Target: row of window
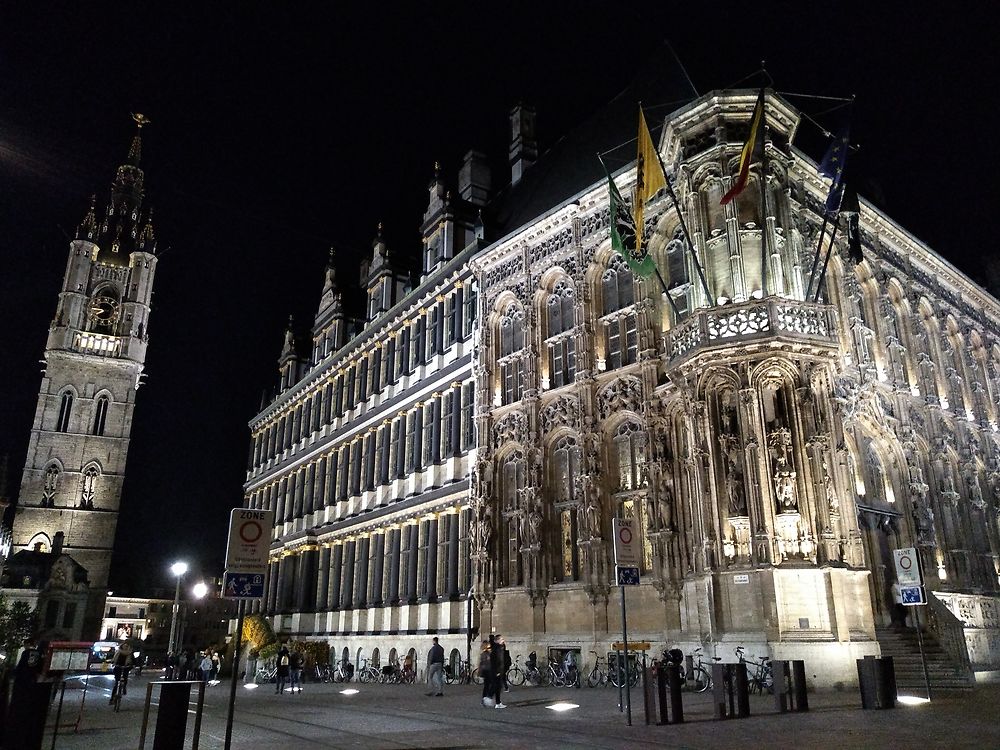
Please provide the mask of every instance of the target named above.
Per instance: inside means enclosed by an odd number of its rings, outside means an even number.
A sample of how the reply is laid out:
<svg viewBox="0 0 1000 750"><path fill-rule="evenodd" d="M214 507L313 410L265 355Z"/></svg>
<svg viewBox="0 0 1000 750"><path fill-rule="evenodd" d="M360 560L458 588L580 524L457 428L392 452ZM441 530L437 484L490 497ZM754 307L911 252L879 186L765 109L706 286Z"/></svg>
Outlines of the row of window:
<svg viewBox="0 0 1000 750"><path fill-rule="evenodd" d="M475 444L474 421L474 383L459 384L402 414L336 448L316 461L256 492L250 499L250 508L275 508L277 522L289 521L405 477L468 451Z"/></svg>
<svg viewBox="0 0 1000 750"><path fill-rule="evenodd" d="M634 311L635 293L633 276L617 254L603 273L598 311L603 339L602 344L604 368L610 370L633 364L638 360L638 342L636 316ZM572 383L576 374L576 292L568 278L560 278L552 287L544 301L543 336L545 360L542 388L558 388ZM520 401L524 394L525 314L519 303L509 302L498 320L495 329L498 387L497 405L506 405Z"/></svg>
<svg viewBox="0 0 1000 750"><path fill-rule="evenodd" d="M84 469L81 476L80 493L76 507L84 509L93 509L98 479L101 475L98 467L92 464ZM60 469L56 464L52 464L45 469L43 477L43 483L42 494L40 503L41 507L55 507L55 500L61 473Z"/></svg>
<svg viewBox="0 0 1000 750"><path fill-rule="evenodd" d="M272 563L266 602L267 612L349 610L456 598L470 589L472 581L468 532L470 511L466 509L460 513L450 513L333 546L307 552Z"/></svg>
<svg viewBox="0 0 1000 750"><path fill-rule="evenodd" d="M90 434L97 436L104 436L105 432L110 401L109 396L101 395L95 402L92 421L90 427ZM57 432L68 433L75 399L71 391L67 391L62 394L60 401L60 407L55 428Z"/></svg>
<svg viewBox="0 0 1000 750"><path fill-rule="evenodd" d="M309 435L319 430L323 424L330 424L387 387L398 383L400 378L414 373L419 366L431 362L434 357L445 352L457 341L467 340L471 333L476 304L475 291L470 287L462 287L443 301L431 306L426 313L388 336L382 343L337 373L335 377L291 412L284 415L255 436L250 468L277 456ZM461 289L469 290L462 303Z"/></svg>

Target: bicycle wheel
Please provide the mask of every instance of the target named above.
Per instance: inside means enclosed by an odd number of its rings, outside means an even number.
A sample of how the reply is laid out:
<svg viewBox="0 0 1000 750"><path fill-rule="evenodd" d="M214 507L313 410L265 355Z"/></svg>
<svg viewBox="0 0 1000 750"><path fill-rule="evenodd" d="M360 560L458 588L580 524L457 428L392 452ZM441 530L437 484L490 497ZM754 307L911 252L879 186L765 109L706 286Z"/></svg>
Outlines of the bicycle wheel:
<svg viewBox="0 0 1000 750"><path fill-rule="evenodd" d="M475 668L472 673L472 680L475 684L479 685L483 684L484 680L478 668Z"/></svg>
<svg viewBox="0 0 1000 750"><path fill-rule="evenodd" d="M711 678L708 672L704 667L698 666L693 671L692 675L688 680L688 684L691 690L700 693L707 691L711 686Z"/></svg>
<svg viewBox="0 0 1000 750"><path fill-rule="evenodd" d="M515 666L508 670L507 677L508 681L511 685L520 686L524 684L525 680L525 674L519 667Z"/></svg>

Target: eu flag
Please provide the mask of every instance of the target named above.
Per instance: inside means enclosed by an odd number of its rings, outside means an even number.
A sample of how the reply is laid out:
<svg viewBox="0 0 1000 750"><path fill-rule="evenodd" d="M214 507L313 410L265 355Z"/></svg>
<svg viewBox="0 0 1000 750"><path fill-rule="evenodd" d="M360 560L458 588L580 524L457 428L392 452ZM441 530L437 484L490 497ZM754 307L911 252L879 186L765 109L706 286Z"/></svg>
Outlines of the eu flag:
<svg viewBox="0 0 1000 750"><path fill-rule="evenodd" d="M819 167L819 173L832 179L831 187L826 201L826 214L833 214L837 212L840 206L843 195L844 183L844 173L849 146L849 124L844 126L841 132L831 142Z"/></svg>

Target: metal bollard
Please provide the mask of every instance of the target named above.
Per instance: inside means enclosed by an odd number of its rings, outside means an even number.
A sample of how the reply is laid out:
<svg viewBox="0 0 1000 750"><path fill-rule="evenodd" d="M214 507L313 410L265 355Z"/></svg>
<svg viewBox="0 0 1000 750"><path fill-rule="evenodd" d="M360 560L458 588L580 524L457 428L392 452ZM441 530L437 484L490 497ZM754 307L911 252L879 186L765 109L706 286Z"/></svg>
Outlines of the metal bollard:
<svg viewBox="0 0 1000 750"><path fill-rule="evenodd" d="M892 657L884 657L875 661L874 682L877 707L881 709L895 708L896 698L894 667Z"/></svg>
<svg viewBox="0 0 1000 750"><path fill-rule="evenodd" d="M878 708L877 701L875 670L876 668L876 658L873 656L867 656L862 659L856 659L859 681L859 687L861 695L862 707L865 710L870 710Z"/></svg>
<svg viewBox="0 0 1000 750"><path fill-rule="evenodd" d="M809 708L804 660L795 660L791 662L792 669L794 704L794 710L797 712L807 712ZM890 659L890 668L891 666L891 657Z"/></svg>
<svg viewBox="0 0 1000 750"><path fill-rule="evenodd" d="M732 704L732 686L729 678L730 674L729 665L716 663L712 664L713 698L714 717L718 720L724 720L730 718L732 710L727 711L727 692L729 697L729 703Z"/></svg>
<svg viewBox="0 0 1000 750"><path fill-rule="evenodd" d="M790 675L787 662L783 660L772 660L771 662L774 685L774 690L775 708L780 714L788 711L790 707L790 700L792 697L792 691L790 683Z"/></svg>
<svg viewBox="0 0 1000 750"><path fill-rule="evenodd" d="M667 667L667 679L670 690L671 723L678 724L684 722L683 712L682 687L679 665L670 663Z"/></svg>
<svg viewBox="0 0 1000 750"><path fill-rule="evenodd" d="M750 716L749 687L747 668L745 663L741 662L733 666L735 669L735 683L737 703L737 718L745 718Z"/></svg>
<svg viewBox="0 0 1000 750"><path fill-rule="evenodd" d="M662 663L656 671L656 683L658 695L659 713L659 720L658 724L665 725L669 723L667 703L667 678L665 666Z"/></svg>
<svg viewBox="0 0 1000 750"><path fill-rule="evenodd" d="M651 719L655 714L655 704L654 685L652 677L653 669L644 667L643 670L643 689L645 724L650 725Z"/></svg>

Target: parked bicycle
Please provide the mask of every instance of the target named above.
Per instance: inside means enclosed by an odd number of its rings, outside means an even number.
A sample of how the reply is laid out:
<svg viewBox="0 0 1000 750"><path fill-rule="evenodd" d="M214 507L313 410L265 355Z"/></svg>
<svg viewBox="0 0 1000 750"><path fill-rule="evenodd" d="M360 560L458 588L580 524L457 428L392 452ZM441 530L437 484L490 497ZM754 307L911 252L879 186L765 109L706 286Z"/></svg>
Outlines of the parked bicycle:
<svg viewBox="0 0 1000 750"><path fill-rule="evenodd" d="M254 681L257 685L272 683L276 681L277 671L277 666L266 664L259 667L254 677Z"/></svg>
<svg viewBox="0 0 1000 750"><path fill-rule="evenodd" d="M338 664L337 667L332 674L333 682L338 683L351 681L354 671L354 667L350 662L341 660Z"/></svg>
<svg viewBox="0 0 1000 750"><path fill-rule="evenodd" d="M333 672L332 667L328 664L316 664L314 667L314 677L317 682L330 683L333 679Z"/></svg>
<svg viewBox="0 0 1000 750"><path fill-rule="evenodd" d="M368 659L364 659L361 667L358 671L358 680L362 683L376 683L381 682L382 676L380 672L375 666L371 665Z"/></svg>
<svg viewBox="0 0 1000 750"><path fill-rule="evenodd" d="M766 692L772 695L774 690L772 668L768 656L763 656L759 661L752 658L745 658L745 648L741 645L736 648L736 655L740 662L747 664L749 689L751 693L762 694Z"/></svg>
<svg viewBox="0 0 1000 750"><path fill-rule="evenodd" d="M524 670L520 666L521 655L518 655L513 665L508 670L506 674L507 681L510 685L519 686L523 685L525 683L526 675Z"/></svg>
<svg viewBox="0 0 1000 750"><path fill-rule="evenodd" d="M625 686L625 659L636 654L630 652L627 656L623 656L619 653L614 661L608 666L608 682L615 687L618 688ZM629 664L628 671L628 684L630 688L634 687L638 684L640 675L638 665L633 662Z"/></svg>
<svg viewBox="0 0 1000 750"><path fill-rule="evenodd" d="M701 693L709 690L712 684L711 675L708 669L707 670L703 664L702 654L703 650L701 647L694 649L693 655L698 660L693 662L692 668L689 674L683 662L680 665L681 678L684 689L695 692ZM713 661L721 661L721 657L713 657Z"/></svg>
<svg viewBox="0 0 1000 750"><path fill-rule="evenodd" d="M465 684L469 679L469 662L463 660L457 663L457 670L450 662L445 664L444 670L445 674L445 681L449 684Z"/></svg>
<svg viewBox="0 0 1000 750"><path fill-rule="evenodd" d="M547 684L548 670L538 664L537 656L535 652L531 652L528 657L525 664L524 671L525 682L530 685L538 686Z"/></svg>

